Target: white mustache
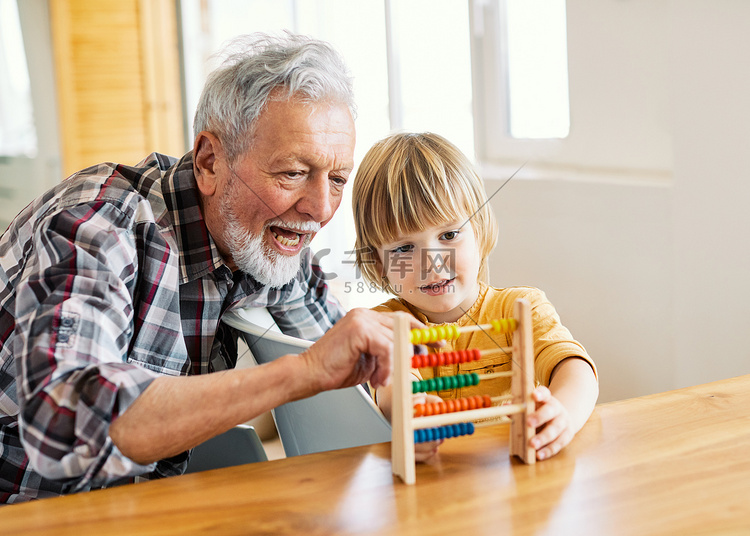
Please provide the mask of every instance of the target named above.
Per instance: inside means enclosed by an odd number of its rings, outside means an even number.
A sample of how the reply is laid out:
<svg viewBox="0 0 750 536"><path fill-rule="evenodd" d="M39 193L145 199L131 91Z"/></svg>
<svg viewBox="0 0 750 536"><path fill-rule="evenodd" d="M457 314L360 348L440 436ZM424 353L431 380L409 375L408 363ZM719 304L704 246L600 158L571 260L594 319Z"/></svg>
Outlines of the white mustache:
<svg viewBox="0 0 750 536"><path fill-rule="evenodd" d="M320 223L313 221L293 222L287 222L277 219L266 223L266 229L272 227L279 227L294 232L301 233L318 232L322 229Z"/></svg>

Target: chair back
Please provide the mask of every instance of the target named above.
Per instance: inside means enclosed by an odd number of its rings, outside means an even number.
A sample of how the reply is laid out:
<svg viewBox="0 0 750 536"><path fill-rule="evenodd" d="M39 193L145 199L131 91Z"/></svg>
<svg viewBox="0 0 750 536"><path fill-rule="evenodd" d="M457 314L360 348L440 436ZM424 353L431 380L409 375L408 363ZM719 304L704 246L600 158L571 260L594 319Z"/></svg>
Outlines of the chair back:
<svg viewBox="0 0 750 536"><path fill-rule="evenodd" d="M286 456L293 456L391 441L391 426L362 386L358 386L323 392L309 398L285 404L274 409L272 413ZM312 344L312 342L285 335L279 330L266 308L246 308L227 312L221 320L241 332L257 364L267 363L285 354L299 354Z"/></svg>
<svg viewBox="0 0 750 536"><path fill-rule="evenodd" d="M194 448L189 461L186 473L191 473L269 460L254 427L246 425L240 425L230 429L226 432L210 439Z"/></svg>

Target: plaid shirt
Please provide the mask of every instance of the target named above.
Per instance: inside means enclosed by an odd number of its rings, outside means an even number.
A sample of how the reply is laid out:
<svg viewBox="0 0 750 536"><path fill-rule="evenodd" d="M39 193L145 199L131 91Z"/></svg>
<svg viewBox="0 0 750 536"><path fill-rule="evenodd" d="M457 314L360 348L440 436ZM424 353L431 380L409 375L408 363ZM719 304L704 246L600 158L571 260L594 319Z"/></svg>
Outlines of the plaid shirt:
<svg viewBox="0 0 750 536"><path fill-rule="evenodd" d="M330 296L319 267L312 265L308 249L296 278L280 289L268 289L241 273L234 273L224 264L202 218L190 152L179 161L154 153L134 167L106 163L81 171L27 206L0 238L0 504L102 487L139 475L154 478L182 473L189 453L143 467L122 455L107 434L110 423L129 407L158 375L203 374L233 367L237 359L237 333L219 320L227 309L250 306L267 307L284 333L311 340L317 339L344 314L339 304Z"/></svg>

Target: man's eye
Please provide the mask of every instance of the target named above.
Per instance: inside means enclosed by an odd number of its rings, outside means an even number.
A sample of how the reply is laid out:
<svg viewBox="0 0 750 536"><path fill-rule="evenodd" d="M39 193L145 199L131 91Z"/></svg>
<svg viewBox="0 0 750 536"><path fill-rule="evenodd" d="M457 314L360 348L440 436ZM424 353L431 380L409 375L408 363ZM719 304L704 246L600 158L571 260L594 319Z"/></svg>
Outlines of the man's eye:
<svg viewBox="0 0 750 536"><path fill-rule="evenodd" d="M445 240L452 240L456 238L459 234L459 231L455 230L453 231L449 231L443 234L442 237Z"/></svg>
<svg viewBox="0 0 750 536"><path fill-rule="evenodd" d="M407 253L411 251L412 251L413 247L412 245L403 245L398 247L391 250L392 253L399 254Z"/></svg>

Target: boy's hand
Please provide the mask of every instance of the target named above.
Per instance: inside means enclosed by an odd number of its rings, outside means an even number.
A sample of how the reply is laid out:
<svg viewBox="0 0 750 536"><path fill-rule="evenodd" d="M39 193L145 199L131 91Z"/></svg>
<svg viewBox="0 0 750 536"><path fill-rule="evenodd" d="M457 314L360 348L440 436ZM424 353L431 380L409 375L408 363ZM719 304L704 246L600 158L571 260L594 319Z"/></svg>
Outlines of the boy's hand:
<svg viewBox="0 0 750 536"><path fill-rule="evenodd" d="M423 462L428 460L437 454L439 446L444 442L444 438L439 440L420 443L415 443L415 462ZM413 396L413 405L435 402L439 402L442 400L440 397L433 395L421 393Z"/></svg>
<svg viewBox="0 0 750 536"><path fill-rule="evenodd" d="M528 426L533 426L537 432L535 436L530 439L530 446L537 451L537 459L542 460L549 458L555 455L573 439L575 432L569 412L558 399L553 396L547 387L540 386L533 391L532 396L537 405L535 411L527 415Z"/></svg>

